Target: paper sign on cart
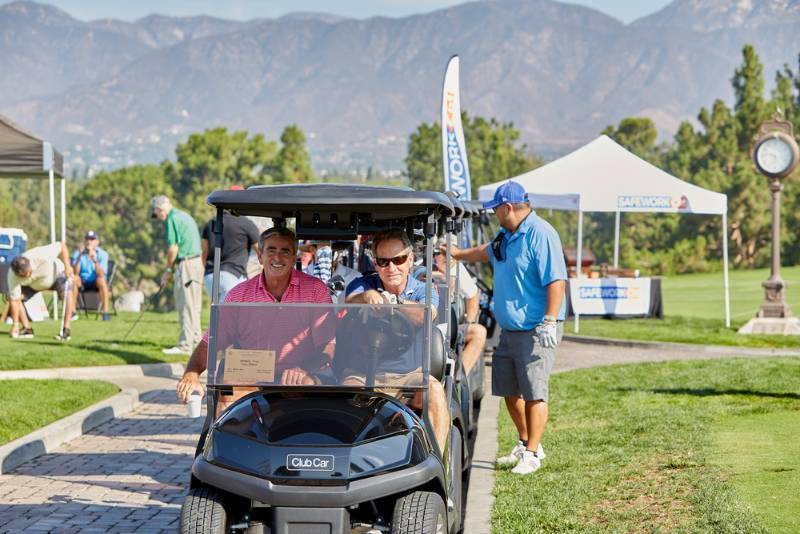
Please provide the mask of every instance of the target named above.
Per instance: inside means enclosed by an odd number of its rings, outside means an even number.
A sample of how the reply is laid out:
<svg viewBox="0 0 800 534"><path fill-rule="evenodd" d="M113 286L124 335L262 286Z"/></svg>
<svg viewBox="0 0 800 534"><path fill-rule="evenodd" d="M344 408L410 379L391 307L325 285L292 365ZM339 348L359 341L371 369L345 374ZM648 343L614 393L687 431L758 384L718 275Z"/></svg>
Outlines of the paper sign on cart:
<svg viewBox="0 0 800 534"><path fill-rule="evenodd" d="M227 348L224 354L224 381L228 384L243 384L270 383L274 382L275 372L275 362L276 354L274 350L254 350Z"/></svg>

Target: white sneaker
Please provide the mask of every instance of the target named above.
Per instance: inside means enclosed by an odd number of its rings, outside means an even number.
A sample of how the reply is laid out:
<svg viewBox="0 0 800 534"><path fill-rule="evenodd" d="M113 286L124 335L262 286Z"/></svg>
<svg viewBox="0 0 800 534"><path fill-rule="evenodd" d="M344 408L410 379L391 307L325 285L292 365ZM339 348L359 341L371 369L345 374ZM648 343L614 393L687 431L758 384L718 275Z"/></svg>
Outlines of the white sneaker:
<svg viewBox="0 0 800 534"><path fill-rule="evenodd" d="M515 474L524 475L532 473L540 468L541 464L541 460L536 455L533 451L526 450L523 453L522 457L515 467L510 471Z"/></svg>
<svg viewBox="0 0 800 534"><path fill-rule="evenodd" d="M516 465L522 457L522 456L526 449L525 445L522 444L522 442L518 441L509 454L496 459L496 465Z"/></svg>
<svg viewBox="0 0 800 534"><path fill-rule="evenodd" d="M498 465L515 465L518 463L526 449L526 447L519 440L512 450L509 455L497 458L496 463ZM537 451L537 455L540 460L544 459L546 455L540 442Z"/></svg>
<svg viewBox="0 0 800 534"><path fill-rule="evenodd" d="M177 346L166 349L162 349L162 353L166 355L188 355L191 353L188 350Z"/></svg>

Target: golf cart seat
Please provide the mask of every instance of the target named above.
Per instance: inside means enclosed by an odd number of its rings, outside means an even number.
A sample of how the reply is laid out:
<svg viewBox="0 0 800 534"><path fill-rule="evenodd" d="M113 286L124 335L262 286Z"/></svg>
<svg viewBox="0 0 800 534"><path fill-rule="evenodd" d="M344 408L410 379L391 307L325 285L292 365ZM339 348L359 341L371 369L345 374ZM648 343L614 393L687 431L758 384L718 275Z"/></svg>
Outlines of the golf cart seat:
<svg viewBox="0 0 800 534"><path fill-rule="evenodd" d="M439 328L432 328L430 360L430 376L442 382L445 374L447 355L447 350L444 336Z"/></svg>

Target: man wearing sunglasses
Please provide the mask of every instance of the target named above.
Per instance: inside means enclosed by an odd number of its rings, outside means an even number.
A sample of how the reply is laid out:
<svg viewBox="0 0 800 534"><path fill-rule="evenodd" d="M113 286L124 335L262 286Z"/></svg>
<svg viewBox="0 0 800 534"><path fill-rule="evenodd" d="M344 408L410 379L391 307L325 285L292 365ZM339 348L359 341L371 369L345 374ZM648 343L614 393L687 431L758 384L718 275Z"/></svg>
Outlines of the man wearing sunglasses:
<svg viewBox="0 0 800 534"><path fill-rule="evenodd" d="M414 262L412 243L404 229L388 229L378 233L373 237L372 246L374 261L377 272L354 280L346 287L347 303L377 304L425 303L425 283L421 282L410 275ZM442 451L450 425L450 419L444 389L439 381L432 377L429 381L429 411L436 439ZM409 350L400 361L384 362L383 368L377 369L378 373L392 376L392 383L406 383L410 385L421 381L422 374L418 364L413 361L413 350ZM424 309L415 307L401 310L413 325L421 325L424 320ZM432 291L432 317L435 321L438 304L438 292ZM364 377L354 374L345 378L344 383L363 383ZM410 404L417 408L421 407L422 395L418 392Z"/></svg>
<svg viewBox="0 0 800 534"><path fill-rule="evenodd" d="M537 216L530 206L523 187L516 182L510 181L498 187L492 200L484 203L485 209L493 209L502 228L493 242L462 250L452 247L451 254L457 261L491 261L494 272L494 315L502 328L499 343L492 360L492 394L503 398L519 434L519 441L508 456L498 459L498 463L516 464L511 472L524 475L538 470L544 457L541 441L548 415L548 384L555 356L555 347L561 341L565 313L564 296L567 274L560 238L551 225Z"/></svg>

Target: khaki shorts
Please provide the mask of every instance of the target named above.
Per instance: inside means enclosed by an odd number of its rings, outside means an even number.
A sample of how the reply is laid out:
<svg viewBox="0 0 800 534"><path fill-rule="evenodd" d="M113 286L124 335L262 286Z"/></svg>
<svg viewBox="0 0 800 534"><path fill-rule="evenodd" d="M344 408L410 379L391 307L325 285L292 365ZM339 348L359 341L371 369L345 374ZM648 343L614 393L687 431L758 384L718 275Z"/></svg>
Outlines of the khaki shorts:
<svg viewBox="0 0 800 534"><path fill-rule="evenodd" d="M375 385L385 387L376 387L376 391L392 396L400 396L402 388L415 387L422 386L424 376L420 367L408 373L376 373L375 378ZM346 369L344 373L344 378L341 384L366 386L366 375L350 369Z"/></svg>

